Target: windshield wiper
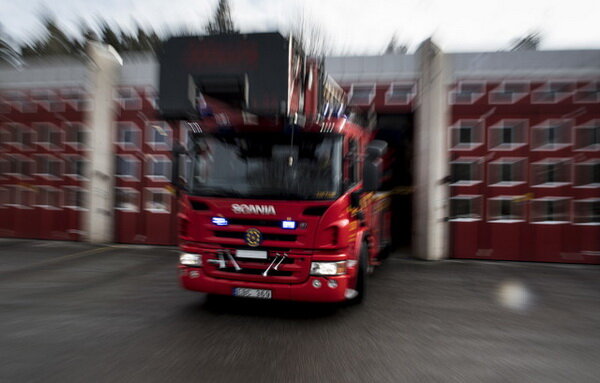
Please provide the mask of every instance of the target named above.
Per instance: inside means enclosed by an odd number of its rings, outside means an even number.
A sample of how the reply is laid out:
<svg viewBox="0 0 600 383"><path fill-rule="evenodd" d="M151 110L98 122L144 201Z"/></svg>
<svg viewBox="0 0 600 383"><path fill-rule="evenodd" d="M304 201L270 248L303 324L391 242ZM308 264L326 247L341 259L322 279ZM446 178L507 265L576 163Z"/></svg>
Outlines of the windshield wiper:
<svg viewBox="0 0 600 383"><path fill-rule="evenodd" d="M302 200L309 199L309 194L304 194L296 192L286 191L279 191L265 190L263 191L253 191L249 193L254 197L259 198L280 198L298 200L298 199Z"/></svg>
<svg viewBox="0 0 600 383"><path fill-rule="evenodd" d="M220 187L204 187L192 190L194 195L204 196L225 197L245 198L250 199L254 198L259 199L266 199L271 198L278 199L301 200L310 200L315 199L311 193L307 193L305 194L298 192L279 190L251 190L245 193L241 193L233 189Z"/></svg>
<svg viewBox="0 0 600 383"><path fill-rule="evenodd" d="M192 194L199 195L208 196L231 197L244 197L244 195L232 189L220 187L204 187L202 188L194 189Z"/></svg>

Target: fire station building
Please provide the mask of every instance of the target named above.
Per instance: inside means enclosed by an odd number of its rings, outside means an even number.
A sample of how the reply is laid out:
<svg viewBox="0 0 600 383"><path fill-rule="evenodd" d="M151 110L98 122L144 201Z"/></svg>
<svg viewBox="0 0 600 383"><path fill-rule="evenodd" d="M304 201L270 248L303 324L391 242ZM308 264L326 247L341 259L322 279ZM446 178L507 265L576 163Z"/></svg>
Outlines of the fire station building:
<svg viewBox="0 0 600 383"><path fill-rule="evenodd" d="M445 53L428 39L411 55L327 57L324 68L348 92L348 103L376 117L375 135L389 142L393 161L384 186L392 194L393 234L397 246L409 249L415 257L426 259L463 258L600 264L600 50ZM92 44L89 61L63 57L32 59L22 68L0 65L0 237L104 241L140 244L175 245L177 237L177 203L170 184L172 144L187 139L185 124L170 124L157 118L158 63L152 55L119 56L99 44Z"/></svg>

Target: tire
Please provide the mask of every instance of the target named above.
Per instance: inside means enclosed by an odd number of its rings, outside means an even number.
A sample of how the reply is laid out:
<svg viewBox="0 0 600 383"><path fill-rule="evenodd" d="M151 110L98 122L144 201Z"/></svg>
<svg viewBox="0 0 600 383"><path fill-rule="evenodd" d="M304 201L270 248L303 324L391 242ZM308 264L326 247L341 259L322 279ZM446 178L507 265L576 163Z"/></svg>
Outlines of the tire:
<svg viewBox="0 0 600 383"><path fill-rule="evenodd" d="M347 301L351 304L359 304L363 302L365 298L366 292L366 282L368 271L368 251L366 243L362 243L359 258L359 268L357 272L356 283L355 288L357 295Z"/></svg>
<svg viewBox="0 0 600 383"><path fill-rule="evenodd" d="M391 255L392 251L392 245L390 244L386 244L380 251L378 255L378 259L380 260L384 260L388 258Z"/></svg>

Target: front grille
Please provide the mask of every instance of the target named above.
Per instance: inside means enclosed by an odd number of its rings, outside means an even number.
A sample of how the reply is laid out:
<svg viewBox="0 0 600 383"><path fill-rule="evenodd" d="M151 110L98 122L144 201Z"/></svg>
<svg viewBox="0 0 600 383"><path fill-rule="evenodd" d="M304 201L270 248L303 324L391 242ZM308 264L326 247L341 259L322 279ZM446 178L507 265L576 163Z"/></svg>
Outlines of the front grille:
<svg viewBox="0 0 600 383"><path fill-rule="evenodd" d="M270 256L266 259L254 259L242 258L234 257L237 261L246 262L251 261L252 263L263 264L270 264L273 260L275 252L271 252L271 256ZM293 264L294 262L293 258L285 257L281 263L282 264Z"/></svg>
<svg viewBox="0 0 600 383"><path fill-rule="evenodd" d="M228 248L232 250L232 251L237 249L246 250L267 250L275 252L288 252L288 253L292 250L289 248L287 248L267 246L253 247L245 245L234 245L222 243L218 244L223 248Z"/></svg>
<svg viewBox="0 0 600 383"><path fill-rule="evenodd" d="M267 259L261 259L241 258L235 257L235 249L229 249L225 248L206 252L203 262L206 273L211 277L245 281L283 283L299 283L305 281L308 277L310 266L310 256L302 255L292 255L286 252L268 251ZM227 253L232 255L241 269L237 270L227 255ZM268 268L269 270L266 276L262 275ZM284 254L287 256L281 259ZM219 259L219 254L223 255Z"/></svg>
<svg viewBox="0 0 600 383"><path fill-rule="evenodd" d="M224 272L240 274L262 276L264 270L258 269L250 269L246 268L238 271L233 267L223 268L219 269L220 272ZM292 272L286 271L275 270L271 269L268 274L268 276L273 277L288 277L292 275Z"/></svg>
<svg viewBox="0 0 600 383"><path fill-rule="evenodd" d="M264 241L282 241L295 242L297 239L297 235L285 234L266 233L262 233L262 237ZM214 231L214 236L222 238L229 238L245 240L246 232L226 231Z"/></svg>

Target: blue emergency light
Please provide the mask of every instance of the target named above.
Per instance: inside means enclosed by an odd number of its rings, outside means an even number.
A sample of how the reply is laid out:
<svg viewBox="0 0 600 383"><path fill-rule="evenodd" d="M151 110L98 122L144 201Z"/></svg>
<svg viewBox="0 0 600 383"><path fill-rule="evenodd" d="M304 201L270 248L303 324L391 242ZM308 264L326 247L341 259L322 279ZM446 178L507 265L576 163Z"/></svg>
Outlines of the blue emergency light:
<svg viewBox="0 0 600 383"><path fill-rule="evenodd" d="M296 221L289 220L285 220L281 222L281 225L282 229L296 229Z"/></svg>
<svg viewBox="0 0 600 383"><path fill-rule="evenodd" d="M226 226L228 225L228 221L226 218L222 217L212 217L212 222L214 225L221 226Z"/></svg>

